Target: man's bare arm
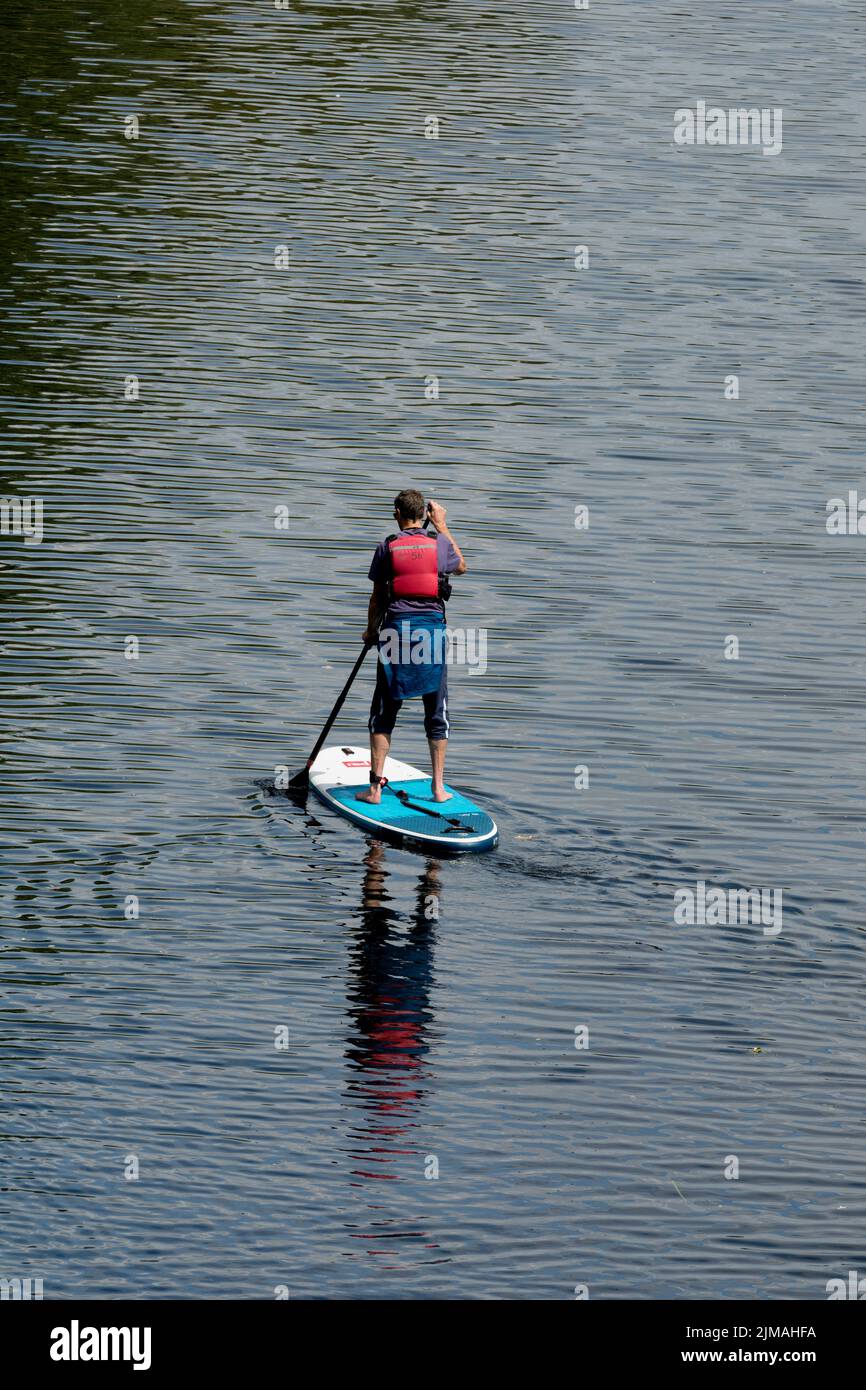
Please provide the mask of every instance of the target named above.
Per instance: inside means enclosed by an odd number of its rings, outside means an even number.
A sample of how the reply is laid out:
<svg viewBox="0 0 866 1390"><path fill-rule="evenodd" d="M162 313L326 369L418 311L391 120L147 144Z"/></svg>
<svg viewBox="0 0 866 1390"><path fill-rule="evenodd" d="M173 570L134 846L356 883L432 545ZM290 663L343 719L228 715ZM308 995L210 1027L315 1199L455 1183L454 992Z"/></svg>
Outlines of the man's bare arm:
<svg viewBox="0 0 866 1390"><path fill-rule="evenodd" d="M363 636L364 642L371 646L374 642L387 608L388 592L388 585L382 582L376 582L370 597L368 610L367 627Z"/></svg>
<svg viewBox="0 0 866 1390"><path fill-rule="evenodd" d="M451 543L459 559L459 567L452 573L456 576L465 574L468 567L461 551L447 525L446 516L446 508L442 505L431 500L428 504L428 516L430 523L439 534L447 538Z"/></svg>

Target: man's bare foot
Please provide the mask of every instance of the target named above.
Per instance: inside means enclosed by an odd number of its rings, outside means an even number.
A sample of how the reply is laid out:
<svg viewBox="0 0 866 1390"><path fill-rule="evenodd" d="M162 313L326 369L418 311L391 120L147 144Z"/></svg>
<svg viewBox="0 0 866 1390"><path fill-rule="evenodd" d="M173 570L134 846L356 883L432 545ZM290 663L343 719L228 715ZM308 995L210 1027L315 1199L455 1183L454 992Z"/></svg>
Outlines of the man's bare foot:
<svg viewBox="0 0 866 1390"><path fill-rule="evenodd" d="M445 802L453 797L452 793L446 791L444 787L440 788L433 787L433 800L439 803Z"/></svg>
<svg viewBox="0 0 866 1390"><path fill-rule="evenodd" d="M367 791L357 793L356 800L370 804L377 805L381 804L381 799L382 795L381 788L372 786Z"/></svg>

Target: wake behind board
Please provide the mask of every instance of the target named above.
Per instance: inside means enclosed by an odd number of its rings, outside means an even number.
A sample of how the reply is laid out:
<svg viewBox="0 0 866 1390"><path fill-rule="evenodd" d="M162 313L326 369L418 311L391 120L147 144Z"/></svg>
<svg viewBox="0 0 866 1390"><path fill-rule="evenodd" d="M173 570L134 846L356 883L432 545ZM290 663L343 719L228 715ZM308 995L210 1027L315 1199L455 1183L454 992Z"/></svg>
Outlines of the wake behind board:
<svg viewBox="0 0 866 1390"><path fill-rule="evenodd" d="M446 784L453 798L443 803L433 801L431 779L415 767L387 757L384 772L389 784L383 789L381 805L376 806L356 800L357 792L369 786L370 749L345 745L323 749L310 770L310 785L318 797L329 807L369 832L440 850L475 852L493 848L498 843L498 829L493 819L470 799Z"/></svg>

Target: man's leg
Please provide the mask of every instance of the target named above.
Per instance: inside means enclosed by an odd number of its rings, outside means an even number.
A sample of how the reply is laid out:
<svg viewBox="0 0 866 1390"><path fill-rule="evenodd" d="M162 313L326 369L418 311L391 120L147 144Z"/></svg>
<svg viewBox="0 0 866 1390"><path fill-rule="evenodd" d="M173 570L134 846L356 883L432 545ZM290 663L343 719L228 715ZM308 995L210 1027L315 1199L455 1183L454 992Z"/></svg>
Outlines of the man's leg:
<svg viewBox="0 0 866 1390"><path fill-rule="evenodd" d="M443 666L442 679L439 690L424 697L425 717L425 730L427 734L432 766L432 789L433 799L438 802L445 802L453 795L445 790L444 774L447 745L450 729L448 713L447 667Z"/></svg>
<svg viewBox="0 0 866 1390"><path fill-rule="evenodd" d="M371 771L374 777L381 779L391 742L389 734L372 734L371 743ZM382 789L380 784L371 782L369 790L357 793L356 800L376 805L381 803Z"/></svg>
<svg viewBox="0 0 866 1390"><path fill-rule="evenodd" d="M433 775L432 782L433 799L438 802L443 802L451 799L452 794L446 791L444 783L444 774L447 745L447 739L435 740L428 740L430 750Z"/></svg>
<svg viewBox="0 0 866 1390"><path fill-rule="evenodd" d="M380 779L384 772L385 762L390 749L391 737L402 702L392 699L381 663L377 671L377 680L370 711L369 727L371 736L371 785L367 791L357 793L356 800L375 805L381 804L382 786L372 778Z"/></svg>

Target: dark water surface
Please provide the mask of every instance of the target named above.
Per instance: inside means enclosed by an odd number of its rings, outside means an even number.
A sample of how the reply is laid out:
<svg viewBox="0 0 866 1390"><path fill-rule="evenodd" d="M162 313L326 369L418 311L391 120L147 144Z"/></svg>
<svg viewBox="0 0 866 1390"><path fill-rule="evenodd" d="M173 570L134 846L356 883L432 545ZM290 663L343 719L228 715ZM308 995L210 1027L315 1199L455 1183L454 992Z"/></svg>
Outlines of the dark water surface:
<svg viewBox="0 0 866 1390"><path fill-rule="evenodd" d="M826 1280L866 1266L866 1037L863 1030L863 537L827 535L825 503L863 481L865 18L856 4L667 5L532 3L259 4L103 2L45 10L8 4L4 23L13 56L2 75L4 495L44 497L43 544L0 536L3 663L0 1277L43 1277L46 1297L349 1297L570 1298L580 1283L596 1298L825 1298ZM488 630L488 671L453 673L451 779L494 811L503 835L494 855L440 863L371 842L320 807L266 794L275 767L302 762L360 646L372 546L389 530L389 498L407 484L443 499L470 566L452 603L452 624ZM697 101L784 108L784 151L674 147L673 110ZM697 882L781 891L785 927L674 925L673 893ZM338 724L338 737L363 740L372 664ZM426 752L418 718L405 718L394 751L414 762ZM723 397L728 374L740 375L740 400Z"/></svg>

